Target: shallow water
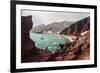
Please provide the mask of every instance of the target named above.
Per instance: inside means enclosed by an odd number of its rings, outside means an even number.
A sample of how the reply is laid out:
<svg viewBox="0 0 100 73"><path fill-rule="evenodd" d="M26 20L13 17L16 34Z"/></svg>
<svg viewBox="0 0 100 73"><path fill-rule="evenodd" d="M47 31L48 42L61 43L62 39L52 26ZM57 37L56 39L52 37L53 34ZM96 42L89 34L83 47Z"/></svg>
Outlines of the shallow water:
<svg viewBox="0 0 100 73"><path fill-rule="evenodd" d="M69 42L69 40L61 35L55 34L40 34L34 33L30 33L30 37L34 42L35 40L35 46L38 48L44 49L48 47L48 50L51 51L55 51L55 48L56 50L59 44L64 44L65 42Z"/></svg>

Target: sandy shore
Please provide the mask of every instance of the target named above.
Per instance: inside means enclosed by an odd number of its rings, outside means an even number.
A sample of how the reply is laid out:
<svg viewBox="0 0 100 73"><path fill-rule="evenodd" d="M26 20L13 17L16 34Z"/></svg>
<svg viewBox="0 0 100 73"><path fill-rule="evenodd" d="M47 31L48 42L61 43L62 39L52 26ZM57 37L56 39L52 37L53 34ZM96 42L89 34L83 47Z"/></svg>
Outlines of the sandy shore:
<svg viewBox="0 0 100 73"><path fill-rule="evenodd" d="M64 37L68 39L72 42L76 39L76 36L65 35L61 35Z"/></svg>

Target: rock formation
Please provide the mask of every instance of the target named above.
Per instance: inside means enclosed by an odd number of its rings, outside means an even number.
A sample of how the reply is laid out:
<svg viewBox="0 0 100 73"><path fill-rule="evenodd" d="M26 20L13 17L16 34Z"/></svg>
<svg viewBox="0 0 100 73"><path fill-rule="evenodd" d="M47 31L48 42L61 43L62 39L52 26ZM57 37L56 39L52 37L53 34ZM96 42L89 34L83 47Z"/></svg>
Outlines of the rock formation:
<svg viewBox="0 0 100 73"><path fill-rule="evenodd" d="M74 41L68 44L64 44L63 47L59 48L61 49L56 50L54 54L53 54L47 59L50 61L57 61L66 60L64 61L69 60L89 60L90 58L90 17L86 17L88 18L83 19L79 21L78 21L62 31L61 34L74 36L77 38L75 39L74 40Z"/></svg>
<svg viewBox="0 0 100 73"><path fill-rule="evenodd" d="M60 34L64 34L77 36L81 34L81 33L90 29L90 17L86 17L88 18L85 18L81 20L74 23L60 32Z"/></svg>
<svg viewBox="0 0 100 73"><path fill-rule="evenodd" d="M40 49L36 47L35 46L35 42L34 41L30 39L30 35L29 32L32 28L33 24L32 20L32 16L22 16L21 19L21 60L22 64L24 62L39 62L46 61L51 53L47 50Z"/></svg>
<svg viewBox="0 0 100 73"><path fill-rule="evenodd" d="M81 36L76 40L72 43L71 44L67 49L66 47L66 52L64 54L64 60L86 60L90 59L90 33L88 30L88 32Z"/></svg>
<svg viewBox="0 0 100 73"><path fill-rule="evenodd" d="M29 57L31 54L30 53L31 51L35 52L37 48L35 46L35 42L32 41L29 36L30 36L29 33L29 32L31 29L33 25L31 18L32 20L32 16L25 16L27 17L23 16L21 18L21 50L22 58L22 62L24 62L28 60L29 59L30 61Z"/></svg>

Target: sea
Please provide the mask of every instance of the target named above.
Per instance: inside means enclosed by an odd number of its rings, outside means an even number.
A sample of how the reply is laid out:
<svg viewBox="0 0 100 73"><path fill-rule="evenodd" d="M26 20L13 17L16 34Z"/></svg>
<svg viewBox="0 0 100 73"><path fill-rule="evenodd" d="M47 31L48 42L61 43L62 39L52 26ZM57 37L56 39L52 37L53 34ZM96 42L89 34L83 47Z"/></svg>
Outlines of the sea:
<svg viewBox="0 0 100 73"><path fill-rule="evenodd" d="M66 41L66 43L71 41L69 39L64 37L63 35L55 34L46 34L34 33L30 33L30 37L34 42L35 40L35 46L38 48L43 49L48 48L49 51L54 52L59 46L59 44L64 44Z"/></svg>

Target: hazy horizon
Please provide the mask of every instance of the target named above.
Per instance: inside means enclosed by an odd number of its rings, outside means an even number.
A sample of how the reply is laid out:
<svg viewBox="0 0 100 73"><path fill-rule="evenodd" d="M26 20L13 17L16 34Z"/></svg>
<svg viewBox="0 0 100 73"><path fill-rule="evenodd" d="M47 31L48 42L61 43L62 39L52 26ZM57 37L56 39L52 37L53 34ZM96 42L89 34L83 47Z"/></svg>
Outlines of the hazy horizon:
<svg viewBox="0 0 100 73"><path fill-rule="evenodd" d="M45 25L55 22L69 21L77 21L87 17L91 14L90 13L86 13L80 12L81 13L77 12L79 13L73 12L56 12L52 11L54 12L50 11L32 11L26 10L22 10L22 15L20 16L25 16L32 15L33 27L37 26L38 25L44 24Z"/></svg>

